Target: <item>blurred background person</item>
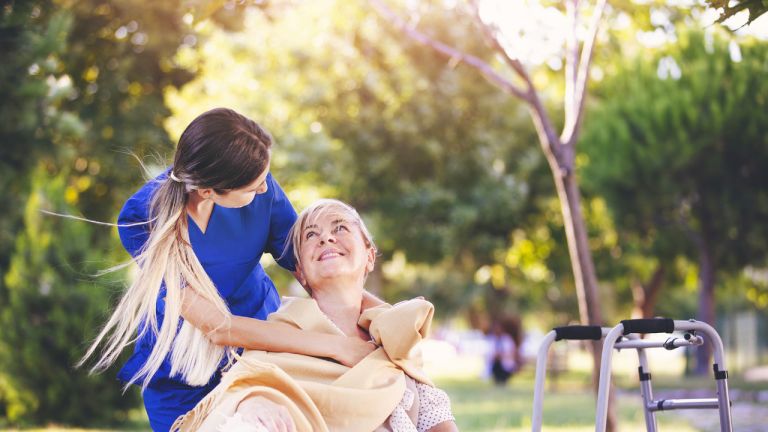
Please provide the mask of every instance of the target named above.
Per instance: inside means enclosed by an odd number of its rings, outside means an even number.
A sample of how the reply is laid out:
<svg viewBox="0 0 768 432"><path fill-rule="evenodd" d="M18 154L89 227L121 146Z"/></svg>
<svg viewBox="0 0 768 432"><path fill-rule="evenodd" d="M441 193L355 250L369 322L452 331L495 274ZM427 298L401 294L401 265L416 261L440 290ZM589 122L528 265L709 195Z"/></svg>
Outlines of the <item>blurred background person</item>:
<svg viewBox="0 0 768 432"><path fill-rule="evenodd" d="M510 316L502 316L494 319L487 333L486 340L488 347L486 365L487 363L486 375L491 377L496 385L505 385L509 378L517 372L522 365L523 361L521 346L522 336L520 322L519 318Z"/></svg>

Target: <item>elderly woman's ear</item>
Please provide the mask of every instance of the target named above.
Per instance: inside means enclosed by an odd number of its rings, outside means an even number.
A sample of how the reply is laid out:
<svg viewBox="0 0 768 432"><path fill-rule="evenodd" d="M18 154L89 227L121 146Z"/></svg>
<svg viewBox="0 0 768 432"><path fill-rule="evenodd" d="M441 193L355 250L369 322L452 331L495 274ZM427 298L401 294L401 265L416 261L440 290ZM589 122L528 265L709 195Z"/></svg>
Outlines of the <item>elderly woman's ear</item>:
<svg viewBox="0 0 768 432"><path fill-rule="evenodd" d="M376 249L374 248L369 248L368 251L368 257L366 265L366 273L368 273L372 272L375 266L376 254Z"/></svg>
<svg viewBox="0 0 768 432"><path fill-rule="evenodd" d="M296 265L296 269L293 273L294 276L301 286L305 288L306 291L307 287L307 282L302 270L301 266L297 263Z"/></svg>

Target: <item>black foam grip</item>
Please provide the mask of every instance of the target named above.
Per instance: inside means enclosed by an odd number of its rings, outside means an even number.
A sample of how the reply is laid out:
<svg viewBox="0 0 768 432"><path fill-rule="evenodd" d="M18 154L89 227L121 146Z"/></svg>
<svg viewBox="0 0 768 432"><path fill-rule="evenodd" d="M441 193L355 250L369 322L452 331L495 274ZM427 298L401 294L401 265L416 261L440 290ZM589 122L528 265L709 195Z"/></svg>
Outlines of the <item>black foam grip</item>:
<svg viewBox="0 0 768 432"><path fill-rule="evenodd" d="M674 320L665 318L657 318L653 319L639 319L621 320L624 329L623 334L627 335L631 333L672 333L674 330Z"/></svg>
<svg viewBox="0 0 768 432"><path fill-rule="evenodd" d="M574 325L572 326L557 327L553 329L556 333L556 340L602 340L602 328L599 326L592 326Z"/></svg>

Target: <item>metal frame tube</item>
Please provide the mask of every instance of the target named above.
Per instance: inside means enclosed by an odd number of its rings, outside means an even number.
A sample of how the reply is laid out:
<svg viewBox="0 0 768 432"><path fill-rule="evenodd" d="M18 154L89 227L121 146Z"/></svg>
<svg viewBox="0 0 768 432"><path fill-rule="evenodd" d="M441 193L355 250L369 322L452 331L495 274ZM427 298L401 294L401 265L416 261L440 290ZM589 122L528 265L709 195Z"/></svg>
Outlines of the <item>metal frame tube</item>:
<svg viewBox="0 0 768 432"><path fill-rule="evenodd" d="M601 362L596 412L596 423L595 428L596 432L605 432L607 419L608 402L611 374L611 365L614 346L623 333L623 324L619 324L610 330L604 340Z"/></svg>
<svg viewBox="0 0 768 432"><path fill-rule="evenodd" d="M721 370L726 370L724 350L722 340L716 330L708 324L700 321L692 320L675 320L674 322L676 331L692 331L704 333L708 339L712 342L714 349L714 355L715 363L721 366Z"/></svg>
<svg viewBox="0 0 768 432"><path fill-rule="evenodd" d="M719 409L721 432L731 432L733 428L731 413L731 402L729 396L727 378L716 380L717 390L717 396L719 404Z"/></svg>
<svg viewBox="0 0 768 432"><path fill-rule="evenodd" d="M546 334L542 341L537 354L535 382L534 387L534 394L532 414L532 432L541 432L543 420L543 397L548 357L548 353L551 346L556 340L558 334L553 330ZM601 330L603 340L611 329L604 327Z"/></svg>
<svg viewBox="0 0 768 432"><path fill-rule="evenodd" d="M650 380L640 381L640 387L644 411L644 416L646 427L648 432L656 432L658 428L654 410L648 409L652 405L653 399L652 386ZM641 369L644 373L648 373L646 368Z"/></svg>
<svg viewBox="0 0 768 432"><path fill-rule="evenodd" d="M722 340L716 330L708 324L704 322L693 320L686 321L675 321L675 330L694 331L704 333L709 339L713 345L715 378L719 408L720 426L721 432L731 432L733 428L731 412L731 403L728 390L727 373L723 344Z"/></svg>
<svg viewBox="0 0 768 432"><path fill-rule="evenodd" d="M656 411L665 411L687 409L714 409L719 407L719 402L717 398L692 398L690 399L671 399L661 400L657 402L653 402L647 405L648 410L655 412Z"/></svg>
<svg viewBox="0 0 768 432"><path fill-rule="evenodd" d="M532 432L540 432L542 427L543 403L543 396L549 348L555 340L557 333L553 330L546 334L539 348L537 356L533 404L532 421Z"/></svg>
<svg viewBox="0 0 768 432"><path fill-rule="evenodd" d="M628 340L623 340L615 344L614 348L618 350L626 349L664 348L669 349L666 347L667 341L652 341L637 339ZM703 344L703 337L695 336L689 340L678 338L671 342L671 345L675 348L693 346L698 346Z"/></svg>
<svg viewBox="0 0 768 432"><path fill-rule="evenodd" d="M657 432L658 426L655 413L647 408L653 400L653 395L650 370L648 365L647 356L645 350L642 346L657 347L662 345L652 344L654 345L642 344L638 344L633 348L637 351L639 367L639 379L640 383L641 397L643 404L643 411L647 432ZM654 343L651 341L643 341L636 335L632 334L627 336L628 340L619 342L615 345L616 347L626 342L639 343L643 342ZM642 374L648 374L644 377Z"/></svg>
<svg viewBox="0 0 768 432"><path fill-rule="evenodd" d="M727 371L725 365L725 358L722 340L716 330L706 323L694 320L674 320L674 331L691 331L703 333L713 344L715 377L717 388L717 399L719 411L721 432L729 432L733 431L727 380ZM621 347L633 347L637 349L641 364L646 370L647 366L644 353L640 354L642 344L635 340L625 341L620 340L624 332L624 324L619 324L606 335L602 352L595 427L596 432L605 432L607 419L608 401L610 389L611 369L613 350L617 344ZM675 405L682 410L687 404L689 408L712 408L712 401L697 400L687 403L681 400L671 400L670 410ZM654 411L646 401L646 413ZM647 389L650 393L650 381ZM695 340L689 345L696 345ZM646 417L647 427L649 424Z"/></svg>

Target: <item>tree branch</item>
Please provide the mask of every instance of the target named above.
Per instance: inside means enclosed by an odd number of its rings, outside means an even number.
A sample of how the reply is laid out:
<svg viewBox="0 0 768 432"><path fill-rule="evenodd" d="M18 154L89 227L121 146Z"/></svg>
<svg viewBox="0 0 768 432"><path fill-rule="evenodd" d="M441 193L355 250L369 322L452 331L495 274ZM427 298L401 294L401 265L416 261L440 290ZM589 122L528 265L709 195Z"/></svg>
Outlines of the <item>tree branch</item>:
<svg viewBox="0 0 768 432"><path fill-rule="evenodd" d="M560 167L563 167L560 142L548 114L528 73L525 67L519 59L510 57L499 41L496 35L501 32L495 25L491 25L484 22L480 16L477 0L469 0L476 21L483 35L492 48L501 55L507 65L513 69L521 79L525 82L529 97L524 100L528 103L531 110L535 126L540 137L540 142L545 153L544 154L555 159Z"/></svg>
<svg viewBox="0 0 768 432"><path fill-rule="evenodd" d="M469 2L473 10L473 14L476 22L486 40L496 52L500 54L506 64L514 70L526 84L528 91L536 91L528 73L524 66L518 59L510 57L499 41L497 35L499 31L498 27L484 22L481 18L479 12L479 6L476 0L470 0Z"/></svg>
<svg viewBox="0 0 768 432"><path fill-rule="evenodd" d="M567 33L565 53L565 91L563 104L565 117L564 126L564 132L568 125L575 123L577 115L577 84L579 49L579 44L577 38L578 16L578 0L565 0L566 15L569 28Z"/></svg>
<svg viewBox="0 0 768 432"><path fill-rule="evenodd" d="M587 83L596 40L600 22L607 2L607 0L597 0L591 19L587 37L582 48L578 69L575 88L575 116L572 121L566 123L561 138L563 143L567 145L575 145L580 129L583 118Z"/></svg>
<svg viewBox="0 0 768 432"><path fill-rule="evenodd" d="M453 61L461 61L475 68L490 82L501 88L503 90L525 101L530 101L528 93L495 71L488 63L477 57L463 52L442 42L433 39L410 25L380 0L368 0L380 16L403 32L411 39L429 47Z"/></svg>

